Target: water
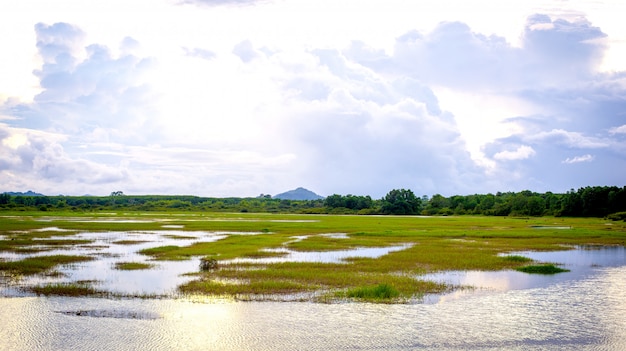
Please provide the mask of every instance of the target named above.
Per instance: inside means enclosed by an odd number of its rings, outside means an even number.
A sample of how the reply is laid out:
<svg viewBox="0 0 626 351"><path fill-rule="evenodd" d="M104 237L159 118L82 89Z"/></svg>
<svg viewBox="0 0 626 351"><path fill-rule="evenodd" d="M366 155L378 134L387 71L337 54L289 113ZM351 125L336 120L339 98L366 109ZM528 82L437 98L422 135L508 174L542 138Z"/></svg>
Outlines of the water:
<svg viewBox="0 0 626 351"><path fill-rule="evenodd" d="M352 303L319 304L307 302L243 302L209 299L124 299L11 296L0 297L0 350L228 350L402 350L425 349L456 350L626 350L626 253L624 247L586 248L561 252L527 252L517 253L537 260L561 264L572 271L550 276L530 275L513 271L495 272L452 272L428 277L462 285L475 285L477 289L461 290L455 294L432 297L424 303L395 305ZM120 250L131 250L126 246L110 245ZM206 239L214 235L198 234ZM167 240L161 236L153 240Z"/></svg>
<svg viewBox="0 0 626 351"><path fill-rule="evenodd" d="M116 294L133 295L173 295L178 287L194 278L183 274L199 271L199 257L184 261L151 261L150 257L137 253L143 249L170 245L185 246L200 242L210 242L241 233L227 232L197 232L172 230L124 232L88 232L62 237L53 237L49 239L79 239L90 240L89 244L69 246L32 254L0 253L0 259L9 260L19 260L27 257L45 255L82 255L94 257L93 261L61 266L56 269L60 274L52 276L40 276L24 277L0 286L0 296L18 296L27 294L22 288L43 284L85 281L92 282L94 288ZM116 263L135 262L152 264L155 268L143 270L115 270ZM46 239L38 240L40 248L46 248ZM135 243L124 242L131 240Z"/></svg>
<svg viewBox="0 0 626 351"><path fill-rule="evenodd" d="M546 288L553 285L586 279L596 274L598 269L604 267L618 267L626 265L626 248L618 246L610 247L599 247L587 246L572 250L549 252L533 252L529 251L510 253L514 255L521 255L532 259L538 262L555 263L561 267L571 271L552 275L529 274L511 270L505 271L448 271L420 276L420 278L449 284L460 287L473 287L470 289L459 289L449 294L426 296L424 302L433 303L455 299L471 294L487 294L495 292L504 292L512 290L540 288Z"/></svg>
<svg viewBox="0 0 626 351"><path fill-rule="evenodd" d="M201 242L212 242L223 239L231 235L257 235L261 232L210 232L173 230L167 226L168 230L132 232L84 232L69 236L54 236L36 241L41 243L30 248L51 249L45 245L47 240L65 240L74 239L89 240L88 244L67 246L35 253L23 254L7 252L0 252L0 260L13 261L35 256L50 255L83 255L96 258L92 261L60 266L56 270L59 274L51 276L36 276L22 277L15 281L8 281L0 286L0 296L29 296L28 287L56 283L89 282L97 290L125 296L171 296L177 294L177 287L195 278L188 274L199 272L200 256L181 261L154 261L151 257L137 253L144 249L170 245L187 246ZM262 264L282 262L307 262L340 263L351 257L365 257L376 258L388 253L406 249L410 244L386 247L360 248L344 250L317 252L296 252L285 247L266 251L281 253L281 257L255 258L243 258L222 261L220 264L251 262ZM134 270L120 270L115 268L117 263L148 263L154 267L150 269ZM349 238L343 233L327 233L322 235L334 238ZM63 231L55 227L43 228L44 231ZM292 242L304 239L308 236L294 236Z"/></svg>
<svg viewBox="0 0 626 351"><path fill-rule="evenodd" d="M443 350L622 350L626 349L626 266L597 268L593 274L581 280L566 281L540 288L523 289L485 295L479 294L438 304L381 305L356 303L324 304L285 302L249 302L166 300L117 300L82 298L40 298L34 297L0 298L0 350L72 350L87 349L110 350L386 350L438 349Z"/></svg>

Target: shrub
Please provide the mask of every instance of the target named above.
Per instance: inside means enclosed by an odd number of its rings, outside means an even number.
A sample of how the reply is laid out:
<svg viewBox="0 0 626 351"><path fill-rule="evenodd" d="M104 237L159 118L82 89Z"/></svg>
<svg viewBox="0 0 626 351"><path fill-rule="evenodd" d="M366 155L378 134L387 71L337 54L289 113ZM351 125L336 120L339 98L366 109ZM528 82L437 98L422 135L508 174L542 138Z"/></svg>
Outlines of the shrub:
<svg viewBox="0 0 626 351"><path fill-rule="evenodd" d="M623 220L621 221L626 221L626 212L616 212L618 213L614 213L607 216L607 218L614 221L618 221Z"/></svg>
<svg viewBox="0 0 626 351"><path fill-rule="evenodd" d="M206 258L201 258L200 263L200 270L203 271L209 271L214 270L218 268L218 263L216 259L212 258L208 258L204 257Z"/></svg>
<svg viewBox="0 0 626 351"><path fill-rule="evenodd" d="M558 267L552 264L546 264L542 265L532 265L516 268L516 270L526 273L535 274L543 274L547 275L559 273L564 272L569 272L569 270Z"/></svg>

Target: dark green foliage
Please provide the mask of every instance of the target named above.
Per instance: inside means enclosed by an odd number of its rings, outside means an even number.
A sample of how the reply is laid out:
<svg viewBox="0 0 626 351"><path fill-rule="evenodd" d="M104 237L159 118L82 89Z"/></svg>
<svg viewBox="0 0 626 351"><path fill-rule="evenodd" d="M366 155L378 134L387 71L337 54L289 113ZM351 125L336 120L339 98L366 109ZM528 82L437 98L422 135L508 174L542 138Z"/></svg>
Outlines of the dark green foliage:
<svg viewBox="0 0 626 351"><path fill-rule="evenodd" d="M401 215L409 215L418 214L421 210L421 199L415 196L415 195L411 190L401 189L393 189L382 200L382 211L384 214Z"/></svg>
<svg viewBox="0 0 626 351"><path fill-rule="evenodd" d="M22 211L28 210L52 211L61 209L84 212L89 211L194 211L268 213L337 214L386 214L462 215L467 214L497 216L516 216L521 217L536 216L604 217L614 213L626 212L626 187L608 186L597 186L570 190L566 194L544 193L537 193L526 190L517 193L513 192L490 194L456 195L447 198L437 193L429 199L426 195L418 199L411 190L395 189L379 200L373 200L370 196L344 195L334 194L322 200L300 200L278 199L262 196L254 198L213 198L193 196L145 195L139 196L125 195L120 192L115 192L110 196L44 196L0 194L0 210Z"/></svg>
<svg viewBox="0 0 626 351"><path fill-rule="evenodd" d="M521 272L533 274L543 274L548 275L565 272L569 272L569 270L558 267L552 264L544 264L542 265L532 265L520 267L515 269Z"/></svg>
<svg viewBox="0 0 626 351"><path fill-rule="evenodd" d="M620 212L614 213L608 216L607 218L614 221L626 221L626 211L622 212Z"/></svg>
<svg viewBox="0 0 626 351"><path fill-rule="evenodd" d="M217 259L204 257L205 258L201 258L200 263L200 270L203 271L209 271L214 270L218 268L218 264Z"/></svg>
<svg viewBox="0 0 626 351"><path fill-rule="evenodd" d="M324 201L324 206L331 208L346 208L352 210L359 210L371 208L373 205L373 199L369 196L357 196L349 194L345 196L334 194L327 197Z"/></svg>
<svg viewBox="0 0 626 351"><path fill-rule="evenodd" d="M2 193L1 195L0 193L0 205L2 205L9 204L11 200L11 195L10 195L6 193Z"/></svg>

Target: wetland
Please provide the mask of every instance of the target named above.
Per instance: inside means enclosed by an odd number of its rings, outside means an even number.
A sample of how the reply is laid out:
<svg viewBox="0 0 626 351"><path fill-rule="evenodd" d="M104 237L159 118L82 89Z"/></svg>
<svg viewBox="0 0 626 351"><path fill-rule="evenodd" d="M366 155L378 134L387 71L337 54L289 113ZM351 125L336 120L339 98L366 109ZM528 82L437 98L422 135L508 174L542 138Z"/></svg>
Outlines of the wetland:
<svg viewBox="0 0 626 351"><path fill-rule="evenodd" d="M208 344L215 349L287 349L297 341L305 349L410 349L418 346L460 350L471 344L485 349L520 348L537 343L565 348L576 344L615 350L626 345L626 332L621 318L611 319L618 311L626 312L624 294L626 228L623 222L594 218L531 217L527 218L464 216L434 217L327 215L290 215L239 213L31 213L6 214L0 217L0 307L18 324L3 326L3 346L22 343L26 349L44 349L64 338L58 327L114 342L104 331L129 322L128 350L144 344L129 339L136 333L153 334L161 327L180 328L159 337L167 340L156 350L182 346L187 349L201 349ZM487 335L485 316L499 316L501 336ZM525 322L533 332L513 329L511 318ZM16 337L25 328L32 333L32 341ZM446 322L448 333L431 328ZM342 329L349 338L331 338ZM584 318L595 318L602 325L590 325ZM533 274L529 267L539 267L542 274ZM203 322L212 332L198 330ZM385 323L386 333L373 322ZM202 262L212 262L208 268L201 270ZM557 335L543 335L546 328ZM473 332L453 329L472 327ZM420 330L430 334L415 335Z"/></svg>

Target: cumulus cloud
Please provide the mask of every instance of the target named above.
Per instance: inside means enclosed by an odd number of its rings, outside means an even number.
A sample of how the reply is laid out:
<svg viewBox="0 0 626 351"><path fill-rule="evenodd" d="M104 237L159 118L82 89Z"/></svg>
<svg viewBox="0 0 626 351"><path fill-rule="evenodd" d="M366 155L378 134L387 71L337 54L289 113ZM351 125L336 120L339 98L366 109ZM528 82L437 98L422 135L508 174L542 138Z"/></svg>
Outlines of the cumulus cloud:
<svg viewBox="0 0 626 351"><path fill-rule="evenodd" d="M70 190L72 186L89 192L88 187L123 182L129 179L128 171L119 164L120 158L104 161L84 153L94 148L94 143L111 142L138 143L149 132L149 127L144 127L150 112L148 102L151 97L150 91L142 82L142 76L151 64L150 59L142 59L129 54L139 46L137 41L129 37L123 39L120 45L120 56L115 58L107 47L95 44L85 45L85 33L78 27L65 23L58 23L50 25L40 23L35 26L37 37L37 48L44 64L33 73L40 79L41 92L29 103L9 101L0 106L3 114L11 117L2 124L2 156L0 174L2 182L13 189L33 188L27 184L39 184L41 191L77 193Z"/></svg>
<svg viewBox="0 0 626 351"><path fill-rule="evenodd" d="M34 98L35 104L5 104L4 110L6 114L21 117L19 125L25 127L43 127L73 133L89 133L98 128L116 128L119 132L125 129L142 128L147 117L147 111L135 108L138 106L145 106L152 97L148 88L142 83L143 76L152 65L152 60L127 54L115 58L106 46L94 44L84 46L84 32L74 26L64 23L50 25L36 24L37 46L43 61L42 67L33 73L39 78L42 91ZM138 44L131 38L125 38L121 46L129 51Z"/></svg>
<svg viewBox="0 0 626 351"><path fill-rule="evenodd" d="M535 155L535 151L532 147L525 145L521 145L516 150L510 151L509 150L498 152L492 157L497 160L522 160L526 159Z"/></svg>
<svg viewBox="0 0 626 351"><path fill-rule="evenodd" d="M121 189L128 193L188 193L219 196L236 196L276 192L303 185L324 194L341 193L368 194L378 198L393 188L410 188L419 194L453 194L526 189L560 191L592 184L619 184L626 169L624 74L595 71L604 51L604 32L585 20L567 20L537 14L529 18L519 45L513 45L497 35L483 35L461 22L444 22L429 32L409 31L397 38L392 51L370 46L367 42L355 40L347 47L323 47L258 49L268 44L254 37L238 36L213 51L190 41L172 47L177 65L151 81L157 62L138 55L140 43L130 37L123 38L118 55L107 46L87 42L87 35L78 27L64 23L36 26L37 45L43 64L35 73L42 91L29 103L8 99L1 105L0 181L14 188L34 188L28 182L66 189L77 183L89 193L105 193ZM487 162L480 164L468 153L467 136L444 93L446 89L453 93L485 97L463 118L485 135L498 118L510 127L478 147ZM189 1L185 3L212 5L254 4L258 1ZM158 95L147 81L161 83ZM503 114L495 119L485 115Z"/></svg>
<svg viewBox="0 0 626 351"><path fill-rule="evenodd" d="M561 19L552 19L544 14L529 17L522 39L522 47L514 47L503 38L495 35L488 36L475 32L466 24L458 22L443 22L431 32L425 34L415 31L410 31L397 38L393 55L387 57L380 51L357 42L347 52L350 57L364 65L375 68L383 68L391 72L407 74L425 82L460 89L535 89L539 87L553 87L573 82L592 73L599 63L605 48L601 43L595 40L606 37L605 33L585 20L571 22Z"/></svg>
<svg viewBox="0 0 626 351"><path fill-rule="evenodd" d="M419 193L427 194L442 188L463 192L469 191L480 174L467 153L454 123L439 107L435 96L429 88L410 78L402 77L390 80L374 71L347 59L341 52L334 50L314 50L310 53L318 64L307 68L308 72L298 71L297 82L287 81L286 86L315 87L291 96L286 104L289 108L283 126L285 135L298 150L299 172L297 176L324 193L345 192L381 196L389 190L398 187L408 187Z"/></svg>
<svg viewBox="0 0 626 351"><path fill-rule="evenodd" d="M128 176L127 172L122 168L94 162L84 158L78 158L65 152L62 143L67 140L66 136L26 129L14 128L0 124L0 178L5 185L20 189L28 185L35 185L43 191L59 191L50 184L73 184L78 188L85 188L85 185L98 185L124 181Z"/></svg>

